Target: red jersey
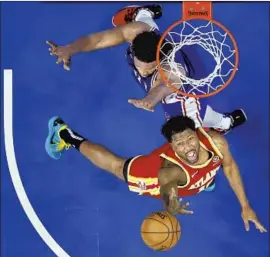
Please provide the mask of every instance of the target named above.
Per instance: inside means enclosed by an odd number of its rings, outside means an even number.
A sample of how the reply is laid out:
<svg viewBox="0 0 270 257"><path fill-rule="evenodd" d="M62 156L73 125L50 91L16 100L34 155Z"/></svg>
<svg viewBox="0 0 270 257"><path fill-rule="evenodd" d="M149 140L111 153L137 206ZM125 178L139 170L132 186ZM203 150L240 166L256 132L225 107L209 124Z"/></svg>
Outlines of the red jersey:
<svg viewBox="0 0 270 257"><path fill-rule="evenodd" d="M188 196L197 194L207 188L212 182L216 174L222 163L223 157L211 138L202 128L197 128L196 133L200 141L200 145L209 152L209 159L204 164L198 165L192 165L188 164L175 153L168 142L148 155L134 157L129 164L127 175L129 190L137 193L141 195L147 195L160 198L160 185L158 181L158 172L165 158L166 159L181 167L182 170L186 173L187 179L187 184L178 187L178 196Z"/></svg>

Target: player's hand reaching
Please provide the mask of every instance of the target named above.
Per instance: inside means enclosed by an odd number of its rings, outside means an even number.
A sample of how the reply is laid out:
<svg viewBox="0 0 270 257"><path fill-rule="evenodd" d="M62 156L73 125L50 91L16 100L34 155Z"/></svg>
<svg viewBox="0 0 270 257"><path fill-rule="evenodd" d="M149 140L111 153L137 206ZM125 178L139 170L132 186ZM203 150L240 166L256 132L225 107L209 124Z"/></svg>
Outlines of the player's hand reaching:
<svg viewBox="0 0 270 257"><path fill-rule="evenodd" d="M129 99L128 102L129 103L134 105L135 107L143 109L147 111L154 112L154 110L153 106L151 102L144 99Z"/></svg>
<svg viewBox="0 0 270 257"><path fill-rule="evenodd" d="M250 230L249 221L253 222L255 225L256 229L257 229L262 233L267 231L259 221L257 217L255 212L254 212L250 206L243 208L242 211L241 215L244 222L245 227L246 231L248 231Z"/></svg>
<svg viewBox="0 0 270 257"><path fill-rule="evenodd" d="M58 64L62 62L63 62L63 66L65 70L69 71L70 69L70 65L71 57L73 54L73 50L71 47L67 46L58 46L52 42L50 41L46 41L46 42L50 47L49 49L50 55L58 57L56 63Z"/></svg>
<svg viewBox="0 0 270 257"><path fill-rule="evenodd" d="M187 210L185 209L189 206L189 202L182 204L182 198L178 199L174 188L173 189L172 187L171 192L169 199L169 203L167 207L167 211L173 215L182 214L193 214L193 211L189 210Z"/></svg>

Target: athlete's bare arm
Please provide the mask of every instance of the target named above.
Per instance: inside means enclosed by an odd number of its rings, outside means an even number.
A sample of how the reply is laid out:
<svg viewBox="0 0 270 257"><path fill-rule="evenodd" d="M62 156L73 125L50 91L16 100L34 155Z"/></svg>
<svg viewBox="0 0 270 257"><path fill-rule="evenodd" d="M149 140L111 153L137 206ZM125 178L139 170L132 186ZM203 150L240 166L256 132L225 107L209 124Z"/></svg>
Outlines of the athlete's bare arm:
<svg viewBox="0 0 270 257"><path fill-rule="evenodd" d="M163 80L160 75L158 75L156 80L154 83L152 88L149 92L144 98L140 99L130 99L128 103L132 103L135 107L143 109L149 111L154 111L154 107L162 100L169 95L177 91L166 84ZM164 75L167 75L168 80L173 84L177 83L177 89L179 89L180 81L179 77L178 77L174 75L169 72L170 67L165 67L163 68L168 71L165 71L164 70Z"/></svg>
<svg viewBox="0 0 270 257"><path fill-rule="evenodd" d="M265 228L261 224L258 219L255 213L252 209L247 198L241 176L237 165L235 161L230 152L228 144L225 138L219 134L213 131L210 131L209 134L212 138L214 142L219 149L223 156L223 171L226 177L240 204L242 209L242 216L246 230L249 231L249 221L251 221L255 224L256 228L262 232L266 232Z"/></svg>
<svg viewBox="0 0 270 257"><path fill-rule="evenodd" d="M172 214L174 215L177 214L191 214L194 212L186 210L186 208L189 204L188 203L181 205L181 198L179 201L178 196L178 189L177 185L180 184L185 184L187 179L185 174L181 169L180 167L169 161L165 160L164 159L162 166L159 171L159 173L160 193L164 204L164 208Z"/></svg>
<svg viewBox="0 0 270 257"><path fill-rule="evenodd" d="M50 54L58 57L57 63L64 62L64 68L69 70L70 59L72 55L83 52L88 52L92 51L106 48L118 45L125 42L132 42L136 35L142 32L150 29L150 26L145 23L137 21L139 22L134 22L115 28L100 32L91 34L80 38L69 44L65 46L59 46L52 42L48 40L46 43L50 45Z"/></svg>
<svg viewBox="0 0 270 257"><path fill-rule="evenodd" d="M148 111L154 112L154 107L163 99L174 92L174 90L169 87L165 85L163 81L159 81L159 83L155 86L157 87L153 87L144 98L140 99L129 99L128 102L132 104L136 107Z"/></svg>

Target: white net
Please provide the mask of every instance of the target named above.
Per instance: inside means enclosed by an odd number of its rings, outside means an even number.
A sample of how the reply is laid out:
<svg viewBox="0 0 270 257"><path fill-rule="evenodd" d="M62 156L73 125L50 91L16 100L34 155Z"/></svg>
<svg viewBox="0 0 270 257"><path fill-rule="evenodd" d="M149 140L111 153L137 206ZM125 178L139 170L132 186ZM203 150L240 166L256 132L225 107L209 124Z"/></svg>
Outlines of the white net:
<svg viewBox="0 0 270 257"><path fill-rule="evenodd" d="M225 85L232 75L233 71L236 70L236 49L235 49L231 38L228 33L211 21L199 20L188 20L190 21L185 21L175 27L166 35L166 41L159 51L165 56L160 63L160 67L162 72L166 73L167 80L170 81L171 85L180 91L189 94L203 95L212 93L214 91ZM185 50L196 45L196 49L201 48L199 49L205 53L190 58L190 56ZM189 64L183 63L183 56L179 58L179 52L184 52L189 60L189 62L194 70L190 73ZM164 47L167 44L172 44L173 50L167 54L163 52ZM199 58L201 63L199 66L193 64L197 62ZM202 70L208 70L208 71L203 73ZM211 61L207 61L210 57Z"/></svg>

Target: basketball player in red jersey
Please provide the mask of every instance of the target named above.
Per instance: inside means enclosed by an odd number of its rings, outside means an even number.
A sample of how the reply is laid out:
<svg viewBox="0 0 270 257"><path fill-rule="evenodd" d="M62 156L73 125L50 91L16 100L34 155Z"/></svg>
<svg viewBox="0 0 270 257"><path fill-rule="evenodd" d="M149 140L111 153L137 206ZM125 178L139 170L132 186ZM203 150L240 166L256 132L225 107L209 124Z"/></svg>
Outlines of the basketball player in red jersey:
<svg viewBox="0 0 270 257"><path fill-rule="evenodd" d="M179 202L178 197L195 195L205 190L212 191L214 184L214 178L220 167L222 167L224 173L231 187L238 199L242 209L242 217L246 230L249 231L249 221L253 222L260 232L266 232L266 230L259 221L255 213L252 209L247 199L238 167L231 154L226 139L216 132L212 131L207 132L201 128L195 128L195 124L193 120L187 117L181 116L176 116L165 123L162 128L162 133L168 142L148 155L138 156L129 159L121 158L117 156L102 146L89 141L68 127L60 117L52 117L49 122L49 133L45 144L46 150L50 157L55 159L59 159L63 151L71 146L75 147L79 152L91 161L96 166L111 173L128 184L129 190L137 193L140 195L147 195L162 199L166 210L173 214L182 213L193 213L185 209L187 204L183 205Z"/></svg>

